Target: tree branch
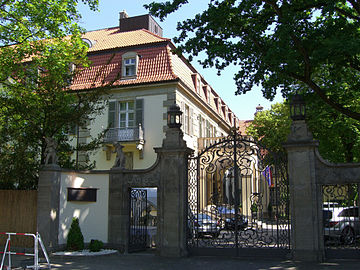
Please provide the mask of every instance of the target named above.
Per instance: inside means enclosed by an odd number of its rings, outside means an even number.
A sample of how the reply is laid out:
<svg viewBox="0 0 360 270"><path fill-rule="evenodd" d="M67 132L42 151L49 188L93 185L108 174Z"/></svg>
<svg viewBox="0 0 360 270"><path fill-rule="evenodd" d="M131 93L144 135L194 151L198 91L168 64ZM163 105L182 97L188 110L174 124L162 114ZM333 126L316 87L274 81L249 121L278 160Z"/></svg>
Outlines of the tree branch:
<svg viewBox="0 0 360 270"><path fill-rule="evenodd" d="M348 0L356 11L357 11L357 12L360 16L360 3L358 1L354 0Z"/></svg>
<svg viewBox="0 0 360 270"><path fill-rule="evenodd" d="M360 16L356 16L352 14L351 13L339 8L335 7L336 12L337 11L341 14L348 18L353 19L359 21L360 21Z"/></svg>
<svg viewBox="0 0 360 270"><path fill-rule="evenodd" d="M336 102L325 94L324 92L314 81L310 80L303 80L303 82L309 86L324 102L340 112L349 117L360 121L360 113L355 112L348 109L342 105Z"/></svg>

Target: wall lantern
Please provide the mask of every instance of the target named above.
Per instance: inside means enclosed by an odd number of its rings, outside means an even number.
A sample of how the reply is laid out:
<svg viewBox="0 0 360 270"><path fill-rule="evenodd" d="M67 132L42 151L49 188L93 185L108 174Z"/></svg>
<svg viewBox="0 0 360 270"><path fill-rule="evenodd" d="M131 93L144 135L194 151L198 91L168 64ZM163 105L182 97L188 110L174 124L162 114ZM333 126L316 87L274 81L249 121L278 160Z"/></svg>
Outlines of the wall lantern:
<svg viewBox="0 0 360 270"><path fill-rule="evenodd" d="M291 98L290 105L290 116L293 121L301 120L305 120L305 116L306 110L305 102L303 98L300 94L296 94Z"/></svg>
<svg viewBox="0 0 360 270"><path fill-rule="evenodd" d="M172 104L174 105L171 105L167 114L167 124L169 128L180 128L182 124L181 121L181 117L182 113L179 106L176 104Z"/></svg>

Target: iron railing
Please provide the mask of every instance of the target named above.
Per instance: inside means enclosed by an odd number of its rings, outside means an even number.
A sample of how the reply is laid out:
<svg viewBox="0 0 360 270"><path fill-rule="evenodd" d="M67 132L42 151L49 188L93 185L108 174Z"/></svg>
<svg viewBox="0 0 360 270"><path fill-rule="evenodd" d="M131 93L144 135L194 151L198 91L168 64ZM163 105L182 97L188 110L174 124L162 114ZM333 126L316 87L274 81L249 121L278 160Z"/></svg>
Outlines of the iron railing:
<svg viewBox="0 0 360 270"><path fill-rule="evenodd" d="M360 214L359 207L360 183L349 183L347 184L325 185L322 186L322 193L323 203L322 207L323 217L323 228L325 249L328 251L332 249L339 250L339 249L352 251L356 250L360 250Z"/></svg>
<svg viewBox="0 0 360 270"><path fill-rule="evenodd" d="M109 143L112 142L125 142L138 141L142 141L144 138L144 133L141 125L140 123L138 127L130 128L111 128L106 132L104 141Z"/></svg>

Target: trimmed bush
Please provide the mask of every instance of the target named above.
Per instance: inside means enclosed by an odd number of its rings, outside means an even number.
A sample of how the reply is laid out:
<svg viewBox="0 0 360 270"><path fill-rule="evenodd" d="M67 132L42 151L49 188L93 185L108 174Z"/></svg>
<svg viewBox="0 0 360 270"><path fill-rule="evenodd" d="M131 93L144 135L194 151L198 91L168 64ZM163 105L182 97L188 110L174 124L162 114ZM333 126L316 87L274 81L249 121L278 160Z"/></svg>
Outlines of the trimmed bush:
<svg viewBox="0 0 360 270"><path fill-rule="evenodd" d="M92 239L89 245L89 248L90 252L99 252L103 247L103 242L99 240L96 240Z"/></svg>
<svg viewBox="0 0 360 270"><path fill-rule="evenodd" d="M67 250L72 251L84 250L84 238L79 225L79 219L77 218L73 218L69 233L67 239Z"/></svg>

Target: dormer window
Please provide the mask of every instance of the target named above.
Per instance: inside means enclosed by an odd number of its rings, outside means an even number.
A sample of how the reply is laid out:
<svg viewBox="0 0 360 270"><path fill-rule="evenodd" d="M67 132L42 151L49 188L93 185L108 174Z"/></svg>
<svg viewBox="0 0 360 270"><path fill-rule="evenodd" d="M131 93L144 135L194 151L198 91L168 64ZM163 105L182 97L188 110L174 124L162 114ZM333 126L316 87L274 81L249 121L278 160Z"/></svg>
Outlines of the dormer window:
<svg viewBox="0 0 360 270"><path fill-rule="evenodd" d="M137 54L133 52L130 52L123 55L122 58L123 63L122 64L122 73L123 77L129 78L135 77L137 74L138 58Z"/></svg>
<svg viewBox="0 0 360 270"><path fill-rule="evenodd" d="M136 59L134 58L124 59L124 76L135 76L136 74Z"/></svg>
<svg viewBox="0 0 360 270"><path fill-rule="evenodd" d="M218 97L214 97L214 100L217 112L219 112L219 98Z"/></svg>
<svg viewBox="0 0 360 270"><path fill-rule="evenodd" d="M200 94L201 84L201 80L199 74L197 77L197 82L196 86L197 90L197 93Z"/></svg>

